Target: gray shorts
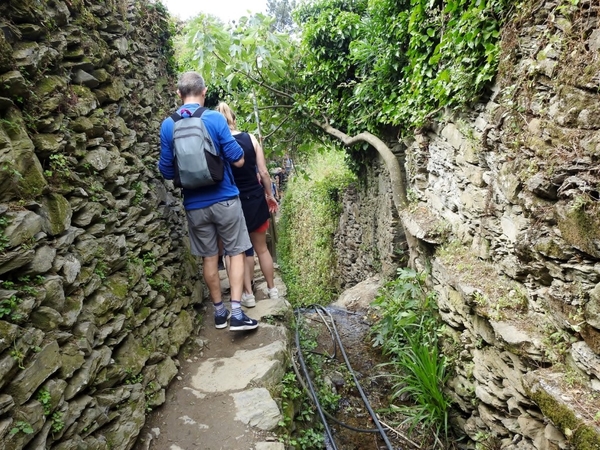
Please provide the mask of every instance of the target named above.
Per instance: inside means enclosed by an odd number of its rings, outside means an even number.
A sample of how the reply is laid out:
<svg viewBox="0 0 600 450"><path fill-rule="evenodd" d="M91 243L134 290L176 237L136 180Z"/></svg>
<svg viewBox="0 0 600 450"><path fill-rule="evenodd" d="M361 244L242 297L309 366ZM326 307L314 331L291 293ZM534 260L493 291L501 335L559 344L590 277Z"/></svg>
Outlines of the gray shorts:
<svg viewBox="0 0 600 450"><path fill-rule="evenodd" d="M236 255L242 253L252 246L248 233L240 201L237 196L236 198L216 203L205 208L186 211L191 249L192 254L204 257L215 256L219 253L217 241L217 236L222 239L224 251L229 255Z"/></svg>

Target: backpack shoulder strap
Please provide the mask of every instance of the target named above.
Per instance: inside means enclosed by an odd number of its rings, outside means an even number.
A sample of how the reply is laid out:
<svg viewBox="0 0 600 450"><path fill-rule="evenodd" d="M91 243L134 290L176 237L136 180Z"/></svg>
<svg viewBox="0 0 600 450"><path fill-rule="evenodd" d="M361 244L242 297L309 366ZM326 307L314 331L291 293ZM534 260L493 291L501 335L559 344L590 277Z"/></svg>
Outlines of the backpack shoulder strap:
<svg viewBox="0 0 600 450"><path fill-rule="evenodd" d="M205 107L200 107L195 110L195 112L189 117L194 117L198 118L202 116L202 114L208 109ZM182 116L177 112L175 112L170 116L174 122L176 122L182 119Z"/></svg>
<svg viewBox="0 0 600 450"><path fill-rule="evenodd" d="M205 107L200 107L195 110L191 117L195 117L198 118L202 116L202 114L208 109Z"/></svg>

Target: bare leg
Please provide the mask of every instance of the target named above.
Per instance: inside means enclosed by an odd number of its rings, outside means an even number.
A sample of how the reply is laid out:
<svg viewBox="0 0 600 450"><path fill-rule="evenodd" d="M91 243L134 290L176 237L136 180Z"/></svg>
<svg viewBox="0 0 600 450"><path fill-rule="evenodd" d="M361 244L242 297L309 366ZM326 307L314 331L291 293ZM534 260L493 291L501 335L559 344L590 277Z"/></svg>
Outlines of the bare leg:
<svg viewBox="0 0 600 450"><path fill-rule="evenodd" d="M254 256L245 256L245 260L244 283L244 292L247 294L253 294L252 287L252 281L254 274Z"/></svg>
<svg viewBox="0 0 600 450"><path fill-rule="evenodd" d="M211 299L213 303L217 303L221 302L221 291L220 280L218 272L218 255L207 257L203 257L203 276L210 293Z"/></svg>
<svg viewBox="0 0 600 450"><path fill-rule="evenodd" d="M250 238L259 260L259 264L267 283L267 287L270 289L274 287L274 273L273 260L266 243L266 232L259 233L257 232L250 233Z"/></svg>
<svg viewBox="0 0 600 450"><path fill-rule="evenodd" d="M240 301L243 289L244 279L245 257L245 253L241 253L234 256L230 256L229 259L230 266L228 271L231 290L231 299L233 300Z"/></svg>

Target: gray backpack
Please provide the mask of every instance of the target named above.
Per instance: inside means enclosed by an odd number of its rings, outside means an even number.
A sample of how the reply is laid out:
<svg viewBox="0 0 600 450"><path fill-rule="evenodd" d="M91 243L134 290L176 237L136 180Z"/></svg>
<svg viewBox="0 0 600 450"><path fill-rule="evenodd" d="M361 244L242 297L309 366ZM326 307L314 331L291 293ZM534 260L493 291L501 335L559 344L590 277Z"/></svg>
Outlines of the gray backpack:
<svg viewBox="0 0 600 450"><path fill-rule="evenodd" d="M174 120L173 140L175 176L174 186L188 189L194 189L215 184L223 180L224 172L224 164L201 118L207 108L199 107L190 117L184 118L176 112L170 117Z"/></svg>

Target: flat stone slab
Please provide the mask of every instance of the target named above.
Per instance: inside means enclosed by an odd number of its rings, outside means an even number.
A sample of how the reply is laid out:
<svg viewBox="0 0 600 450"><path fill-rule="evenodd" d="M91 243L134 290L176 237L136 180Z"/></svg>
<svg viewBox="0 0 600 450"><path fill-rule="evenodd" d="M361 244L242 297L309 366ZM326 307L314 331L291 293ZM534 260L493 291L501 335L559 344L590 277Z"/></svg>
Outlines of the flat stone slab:
<svg viewBox="0 0 600 450"><path fill-rule="evenodd" d="M204 361L197 367L196 372L191 381L191 387L199 391L213 393L244 389L251 384L263 386L278 382L285 372L284 362L286 358L286 344L280 341L276 341L263 347L253 350L238 350L232 357L222 358L212 358Z"/></svg>
<svg viewBox="0 0 600 450"><path fill-rule="evenodd" d="M285 450L285 446L283 443L275 442L260 442L255 445L255 450Z"/></svg>
<svg viewBox="0 0 600 450"><path fill-rule="evenodd" d="M236 407L236 414L235 419L262 430L272 430L276 428L279 422L283 417L275 401L271 396L268 390L264 388L258 388L247 390L232 394L233 399Z"/></svg>
<svg viewBox="0 0 600 450"><path fill-rule="evenodd" d="M274 317L281 317L291 310L291 306L288 301L283 298L277 299L266 299L257 301L256 306L253 308L245 310L246 314L253 319L259 320L265 317L273 316Z"/></svg>

